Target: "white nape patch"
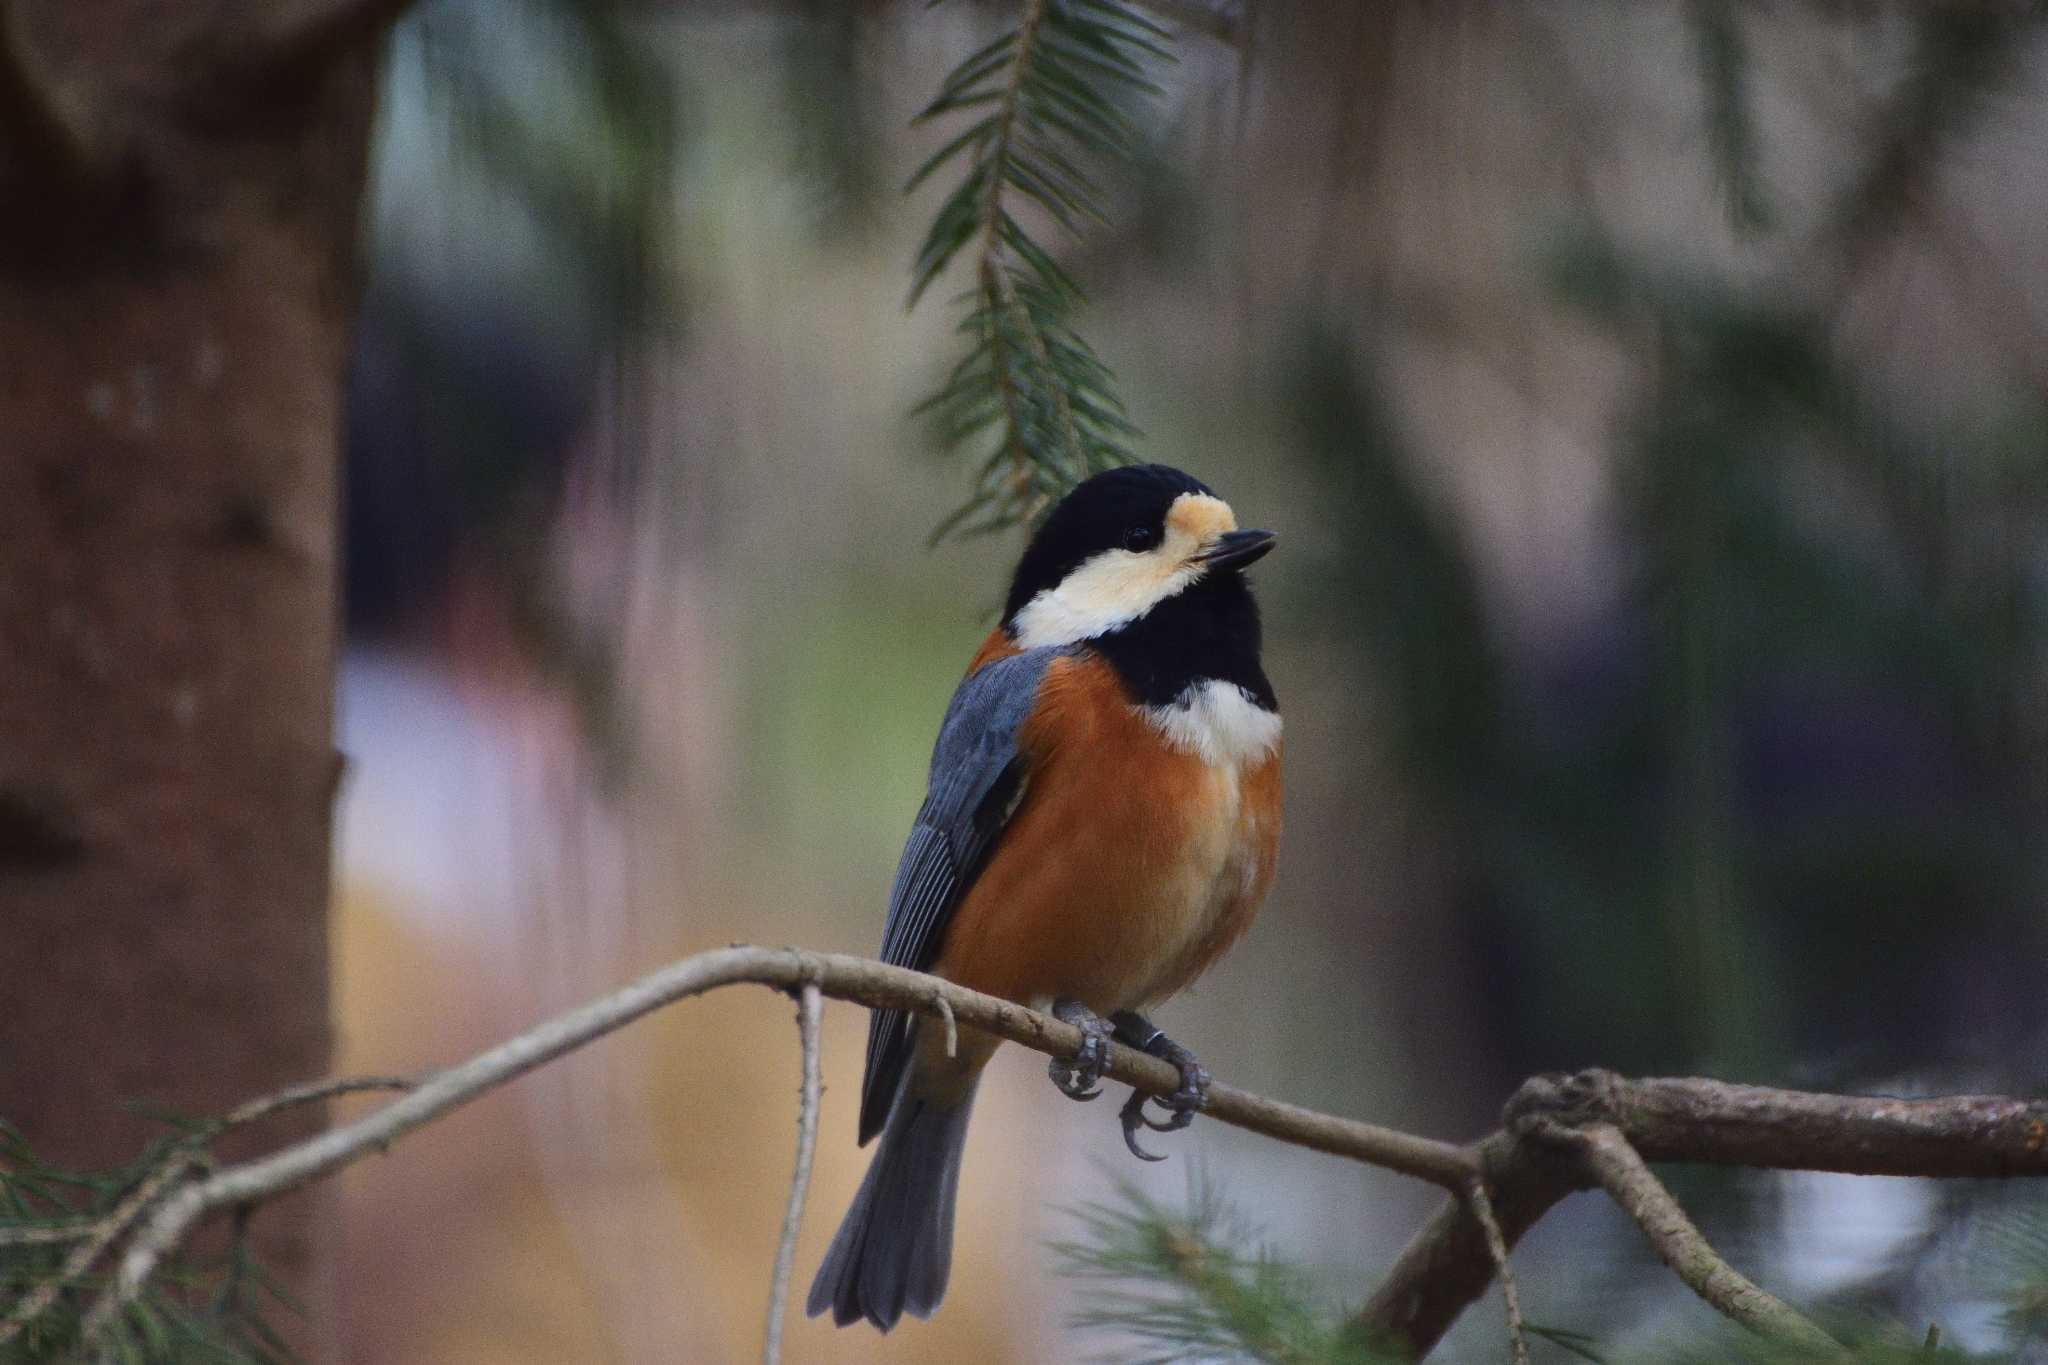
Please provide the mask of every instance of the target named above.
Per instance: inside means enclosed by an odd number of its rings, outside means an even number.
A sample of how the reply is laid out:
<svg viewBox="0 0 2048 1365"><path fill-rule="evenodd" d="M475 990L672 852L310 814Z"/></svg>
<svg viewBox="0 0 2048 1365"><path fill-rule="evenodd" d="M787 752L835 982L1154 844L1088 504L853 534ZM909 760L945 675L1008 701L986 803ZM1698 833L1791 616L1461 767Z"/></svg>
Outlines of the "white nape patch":
<svg viewBox="0 0 2048 1365"><path fill-rule="evenodd" d="M1272 754L1281 738L1282 720L1279 714L1261 707L1240 685L1208 678L1190 686L1172 705L1142 708L1147 719L1158 728L1175 748L1197 755L1212 766L1237 766Z"/></svg>
<svg viewBox="0 0 2048 1365"><path fill-rule="evenodd" d="M1165 513L1163 542L1149 551L1105 550L1083 562L1054 587L1040 591L1017 614L1013 624L1014 637L1022 648L1061 647L1104 635L1136 621L1161 602L1184 590L1202 576L1205 567L1196 556L1220 534L1235 529L1235 519L1227 504L1208 494L1182 493Z"/></svg>

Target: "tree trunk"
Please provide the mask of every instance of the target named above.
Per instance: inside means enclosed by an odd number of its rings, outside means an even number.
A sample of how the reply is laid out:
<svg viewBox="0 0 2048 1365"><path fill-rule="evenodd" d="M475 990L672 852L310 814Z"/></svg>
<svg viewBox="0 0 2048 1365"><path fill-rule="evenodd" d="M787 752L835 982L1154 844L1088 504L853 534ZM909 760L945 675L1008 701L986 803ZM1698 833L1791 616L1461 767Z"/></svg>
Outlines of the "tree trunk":
<svg viewBox="0 0 2048 1365"><path fill-rule="evenodd" d="M329 1055L327 909L331 804L340 770L331 737L342 372L373 91L374 29L289 27L283 5L167 0L0 0L0 1110L46 1158L81 1167L125 1162L163 1127L122 1107L137 1100L198 1116L324 1071ZM259 1249L323 1308L307 1203L258 1218Z"/></svg>

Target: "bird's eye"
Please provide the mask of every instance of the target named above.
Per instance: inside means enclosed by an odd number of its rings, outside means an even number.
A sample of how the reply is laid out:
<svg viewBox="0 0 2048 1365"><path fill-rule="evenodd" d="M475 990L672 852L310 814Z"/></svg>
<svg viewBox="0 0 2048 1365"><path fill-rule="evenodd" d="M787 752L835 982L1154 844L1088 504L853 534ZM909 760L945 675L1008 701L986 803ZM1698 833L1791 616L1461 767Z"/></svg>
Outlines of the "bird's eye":
<svg viewBox="0 0 2048 1365"><path fill-rule="evenodd" d="M1132 527L1125 532L1122 543L1126 549L1135 552L1142 552L1152 547L1158 539L1158 533L1155 528L1140 525Z"/></svg>

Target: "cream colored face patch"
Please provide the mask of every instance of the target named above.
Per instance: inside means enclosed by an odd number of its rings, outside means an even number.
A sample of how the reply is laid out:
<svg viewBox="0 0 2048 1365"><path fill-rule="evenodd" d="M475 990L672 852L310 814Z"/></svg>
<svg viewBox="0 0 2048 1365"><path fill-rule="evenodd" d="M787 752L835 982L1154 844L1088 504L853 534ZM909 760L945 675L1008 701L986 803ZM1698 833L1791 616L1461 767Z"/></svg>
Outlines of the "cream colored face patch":
<svg viewBox="0 0 2048 1365"><path fill-rule="evenodd" d="M1199 579L1205 566L1195 557L1223 534L1237 528L1230 506L1209 494L1183 493L1168 507L1161 544L1142 552L1108 549L1083 562L1055 587L1041 591L1015 615L1015 637L1022 648L1058 647L1093 638L1128 624Z"/></svg>

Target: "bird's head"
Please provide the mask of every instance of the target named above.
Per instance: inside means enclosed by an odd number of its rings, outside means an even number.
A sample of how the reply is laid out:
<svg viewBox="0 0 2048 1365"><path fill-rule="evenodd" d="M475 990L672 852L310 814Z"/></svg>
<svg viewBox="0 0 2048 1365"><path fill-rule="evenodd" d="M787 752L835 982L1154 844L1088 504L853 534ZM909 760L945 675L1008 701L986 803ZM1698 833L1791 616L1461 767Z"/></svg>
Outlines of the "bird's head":
<svg viewBox="0 0 2048 1365"><path fill-rule="evenodd" d="M1240 530L1230 506L1194 477L1163 464L1115 468L1086 480L1066 495L1036 532L1019 563L1005 608L1004 624L1018 644L1026 648L1066 645L1111 634L1141 619L1160 604L1200 584L1232 579L1273 547L1276 536L1264 530Z"/></svg>

